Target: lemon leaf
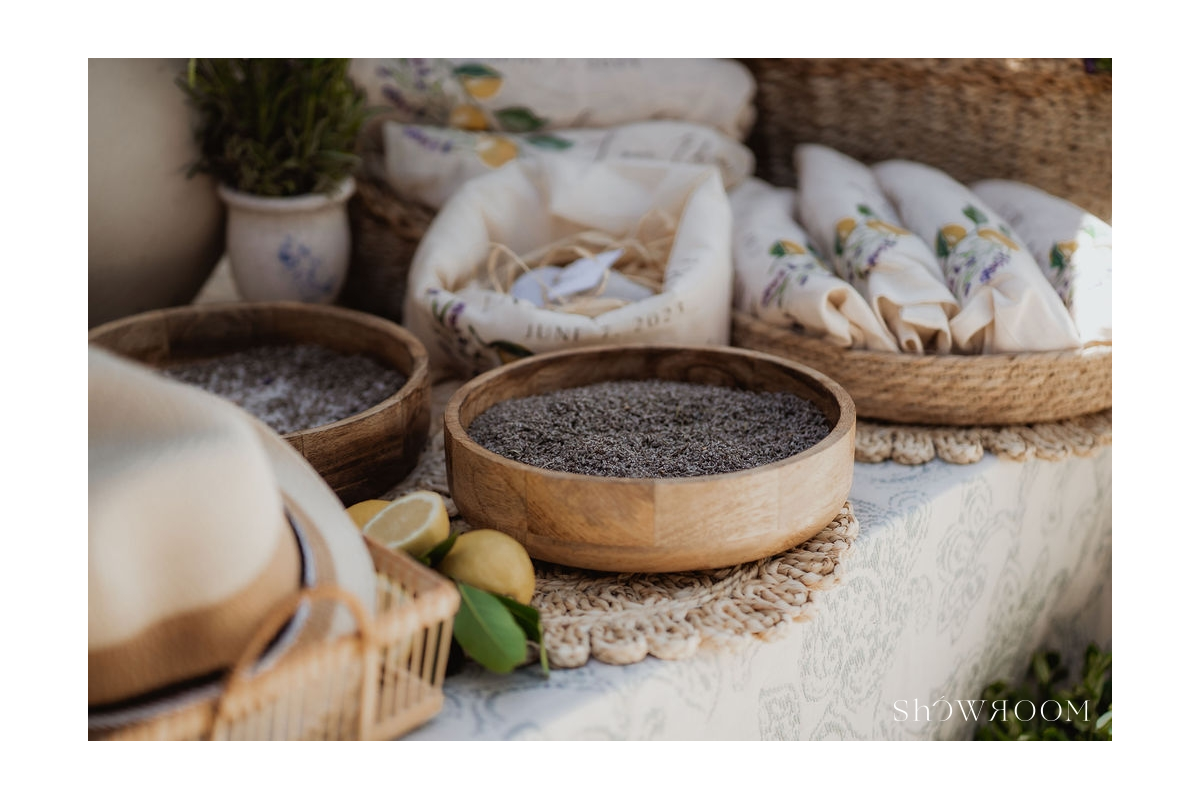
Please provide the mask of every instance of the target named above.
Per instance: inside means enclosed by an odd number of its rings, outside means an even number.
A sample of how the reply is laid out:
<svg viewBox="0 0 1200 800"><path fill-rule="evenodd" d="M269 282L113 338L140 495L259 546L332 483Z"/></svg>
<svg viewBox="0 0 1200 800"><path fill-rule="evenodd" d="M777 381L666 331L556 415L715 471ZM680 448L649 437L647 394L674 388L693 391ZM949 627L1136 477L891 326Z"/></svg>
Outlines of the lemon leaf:
<svg viewBox="0 0 1200 800"><path fill-rule="evenodd" d="M511 612L514 619L524 632L527 639L538 646L540 663L544 676L549 677L550 672L540 616L540 612L533 606L519 603L511 598L500 595L495 595Z"/></svg>
<svg viewBox="0 0 1200 800"><path fill-rule="evenodd" d="M426 565L436 569L438 565L453 546L459 534L451 534L448 538L444 540L424 554L419 557L419 560Z"/></svg>
<svg viewBox="0 0 1200 800"><path fill-rule="evenodd" d="M466 654L489 671L500 673L509 673L523 662L525 657L525 634L507 607L495 595L458 581L458 587L462 602L454 620L453 635Z"/></svg>

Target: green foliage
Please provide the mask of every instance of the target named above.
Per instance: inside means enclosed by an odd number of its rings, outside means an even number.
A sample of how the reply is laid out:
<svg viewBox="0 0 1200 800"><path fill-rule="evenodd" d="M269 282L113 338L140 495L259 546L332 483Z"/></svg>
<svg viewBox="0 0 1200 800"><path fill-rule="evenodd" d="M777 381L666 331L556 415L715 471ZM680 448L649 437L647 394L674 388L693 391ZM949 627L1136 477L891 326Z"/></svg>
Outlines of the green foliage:
<svg viewBox="0 0 1200 800"><path fill-rule="evenodd" d="M1008 712L1002 715L989 713L989 718L976 730L975 739L994 741L1083 740L1112 740L1112 651L1101 651L1094 643L1087 648L1080 682L1071 685L1067 683L1068 674L1060 655L1055 652L1038 653L1032 658L1024 683L1011 687L1002 681L989 685L983 695L988 710L1003 702ZM1039 713L1022 712L1024 716L1033 718L1022 721L1014 711L1016 703L1031 702Z"/></svg>
<svg viewBox="0 0 1200 800"><path fill-rule="evenodd" d="M364 92L348 79L349 59L190 59L185 73L176 81L200 116L197 137L202 154L190 171L210 174L222 183L243 192L276 197L331 192L358 167L355 144L361 128L370 115Z"/></svg>
<svg viewBox="0 0 1200 800"><path fill-rule="evenodd" d="M453 627L454 643L459 649L490 671L500 673L508 673L525 662L525 644L530 641L538 648L540 666L544 676L549 677L550 671L539 611L532 606L519 603L515 600L456 581L461 600ZM435 570L455 543L459 534L453 534L418 559Z"/></svg>
<svg viewBox="0 0 1200 800"><path fill-rule="evenodd" d="M461 598L460 608L454 620L453 635L465 652L490 671L500 673L509 673L523 662L526 652L524 631L508 609L496 595L461 582L456 582Z"/></svg>

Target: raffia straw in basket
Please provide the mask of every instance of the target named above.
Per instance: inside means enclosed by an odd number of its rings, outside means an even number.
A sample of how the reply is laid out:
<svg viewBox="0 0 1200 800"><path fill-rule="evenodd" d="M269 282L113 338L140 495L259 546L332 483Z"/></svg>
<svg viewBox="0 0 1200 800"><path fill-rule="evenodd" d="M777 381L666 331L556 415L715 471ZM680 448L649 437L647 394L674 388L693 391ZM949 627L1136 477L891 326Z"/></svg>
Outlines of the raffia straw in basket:
<svg viewBox="0 0 1200 800"><path fill-rule="evenodd" d="M443 704L442 689L458 596L451 584L414 560L367 540L377 575L376 617L368 617L355 597L335 587L319 586L298 593L268 618L231 673L224 691L218 699L200 701L114 731L88 733L90 738L133 740L302 740L388 739L400 736L435 716ZM249 676L249 668L285 621L305 602L337 601L348 605L358 622L358 632L290 653L261 675Z"/></svg>
<svg viewBox="0 0 1200 800"><path fill-rule="evenodd" d="M565 266L580 258L592 258L604 252L621 250L622 254L613 264L611 269L656 293L662 290L666 266L674 240L677 221L661 210L652 209L625 236L615 236L599 230L585 230L551 243L521 256L502 243L492 243L479 283L494 291L507 293L522 274L543 266ZM601 282L588 292L561 299L552 298L547 286L539 282L545 303L556 311L594 317L625 305L628 301L618 298L601 296L609 279L607 271Z"/></svg>
<svg viewBox="0 0 1200 800"><path fill-rule="evenodd" d="M823 143L868 164L894 157L913 160L939 168L964 184L995 177L1026 182L1065 199L1110 222L1112 203L1112 73L1089 73L1082 59L743 59L757 81L757 122L748 142L756 156L759 176L779 186L795 186L792 152L797 143Z"/></svg>

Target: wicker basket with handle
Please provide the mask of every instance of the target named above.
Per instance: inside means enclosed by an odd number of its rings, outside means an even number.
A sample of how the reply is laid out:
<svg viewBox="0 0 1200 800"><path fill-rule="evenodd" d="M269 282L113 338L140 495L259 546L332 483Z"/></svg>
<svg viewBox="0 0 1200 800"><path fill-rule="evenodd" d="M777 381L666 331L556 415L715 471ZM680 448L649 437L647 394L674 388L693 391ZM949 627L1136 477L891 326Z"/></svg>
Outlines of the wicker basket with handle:
<svg viewBox="0 0 1200 800"><path fill-rule="evenodd" d="M452 584L412 559L366 540L377 573L376 616L368 617L354 596L336 587L320 585L297 593L265 620L258 633L230 673L224 691L216 698L199 701L114 730L89 730L90 739L141 740L378 740L398 737L434 717L443 704L442 687L459 598ZM290 616L305 602L342 602L352 610L359 626L355 633L285 654L278 663L256 675L250 675L251 665Z"/></svg>

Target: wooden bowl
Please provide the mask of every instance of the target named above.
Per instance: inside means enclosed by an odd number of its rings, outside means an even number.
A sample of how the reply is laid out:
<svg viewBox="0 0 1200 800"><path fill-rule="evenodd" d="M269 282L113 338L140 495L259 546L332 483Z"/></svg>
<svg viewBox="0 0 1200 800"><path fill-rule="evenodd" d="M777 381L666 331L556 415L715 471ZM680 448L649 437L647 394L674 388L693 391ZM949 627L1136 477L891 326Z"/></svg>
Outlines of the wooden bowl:
<svg viewBox="0 0 1200 800"><path fill-rule="evenodd" d="M809 368L781 358L733 348L693 348L643 345L590 347L530 357L490 371L464 384L450 399L445 414L446 463L451 495L464 518L473 526L499 529L522 542L534 558L569 566L605 571L662 572L725 567L778 553L814 537L842 509L850 491L854 459L855 410L849 394L827 377ZM466 432L473 420L489 407L502 401L612 380L657 379L770 391L788 391L813 402L830 421L831 433L809 449L781 461L748 470L699 477L656 479L599 477L546 470L508 459L477 444Z"/></svg>
<svg viewBox="0 0 1200 800"><path fill-rule="evenodd" d="M431 386L427 351L416 337L393 322L365 313L339 307L289 302L262 302L182 306L142 313L106 323L89 331L89 343L158 368L265 344L307 343L321 345L345 354L364 354L409 376L399 391L369 409L339 421L283 435L319 473L346 505L377 497L400 482L414 467L427 438L430 421Z"/></svg>

